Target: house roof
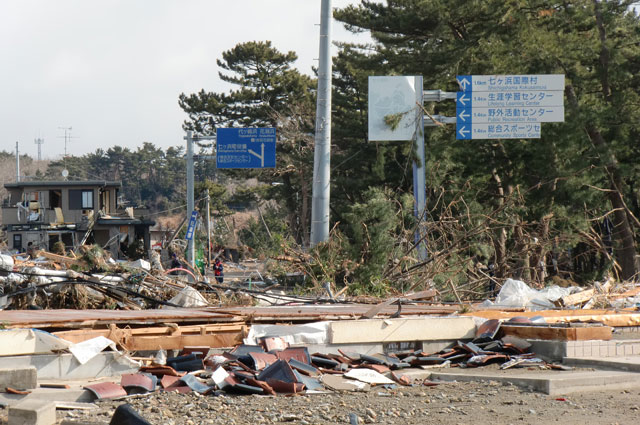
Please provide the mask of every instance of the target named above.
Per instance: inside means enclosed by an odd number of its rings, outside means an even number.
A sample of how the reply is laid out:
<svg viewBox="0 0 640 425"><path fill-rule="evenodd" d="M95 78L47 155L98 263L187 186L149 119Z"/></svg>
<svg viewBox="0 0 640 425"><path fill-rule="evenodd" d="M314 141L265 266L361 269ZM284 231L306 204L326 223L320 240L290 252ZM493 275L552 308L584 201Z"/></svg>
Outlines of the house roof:
<svg viewBox="0 0 640 425"><path fill-rule="evenodd" d="M80 186L115 187L122 187L122 182L118 181L92 180L87 180L83 181L30 181L9 183L5 183L4 187L8 189L11 188L22 188L45 187L76 187Z"/></svg>

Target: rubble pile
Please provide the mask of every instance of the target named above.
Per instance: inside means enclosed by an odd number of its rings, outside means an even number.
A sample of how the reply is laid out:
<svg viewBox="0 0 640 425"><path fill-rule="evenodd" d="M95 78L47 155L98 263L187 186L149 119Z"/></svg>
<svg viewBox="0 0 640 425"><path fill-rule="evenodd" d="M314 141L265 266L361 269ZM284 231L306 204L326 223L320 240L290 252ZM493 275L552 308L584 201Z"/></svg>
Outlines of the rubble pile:
<svg viewBox="0 0 640 425"><path fill-rule="evenodd" d="M539 290L533 289L521 280L507 279L502 286L500 291L494 301L487 300L480 304L479 307L506 308L522 308L532 311L560 309L572 310L577 309L599 309L635 307L640 306L640 287L633 282L616 283L611 277L602 282L596 282L590 287L568 286L567 282L555 281L563 285L554 284Z"/></svg>
<svg viewBox="0 0 640 425"><path fill-rule="evenodd" d="M117 262L107 257L98 246L82 246L78 257L71 257L40 251L31 258L18 256L0 255L0 309L14 309L37 308L54 309L58 308L93 309L131 309L136 310L154 308L162 306L175 307L201 307L209 304L208 298L219 304L220 295L215 289L206 284L205 280L191 272L180 274L168 274L161 270L152 267L150 263L144 260ZM195 285L203 291L194 290L190 285Z"/></svg>
<svg viewBox="0 0 640 425"><path fill-rule="evenodd" d="M488 320L478 330L476 338L469 342L459 341L451 347L434 353L427 353L420 350L385 354L365 354L339 349L337 354L316 353L310 354L307 347L291 347L280 337L260 338L260 345L241 344L229 351L208 355L210 347L187 347L176 357L165 358L160 354L149 365L141 367L139 373L123 375L120 383L98 384L86 387L100 398L115 398L127 395L163 391L176 391L182 393L218 394L222 392L234 394L255 394L268 395L305 393L330 390L337 391L368 391L373 385L391 389L399 385L438 385L426 379L414 379L411 375L402 373L403 369L446 367L473 368L499 362L501 370L516 367L529 367L566 370L571 368L547 363L529 351L530 345L526 340L508 335L496 339L500 326L499 320Z"/></svg>

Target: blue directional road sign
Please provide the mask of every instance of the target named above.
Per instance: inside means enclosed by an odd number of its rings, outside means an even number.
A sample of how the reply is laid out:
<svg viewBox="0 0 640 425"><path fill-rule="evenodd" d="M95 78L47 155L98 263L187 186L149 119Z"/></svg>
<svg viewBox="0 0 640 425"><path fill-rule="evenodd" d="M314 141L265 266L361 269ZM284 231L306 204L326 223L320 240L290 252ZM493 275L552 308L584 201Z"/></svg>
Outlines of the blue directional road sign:
<svg viewBox="0 0 640 425"><path fill-rule="evenodd" d="M521 91L497 92L457 92L456 103L457 108L496 107L533 107L564 106L563 91Z"/></svg>
<svg viewBox="0 0 640 425"><path fill-rule="evenodd" d="M217 167L222 169L245 168L275 168L276 164L276 128L219 128L217 131L217 148L216 161Z"/></svg>
<svg viewBox="0 0 640 425"><path fill-rule="evenodd" d="M543 74L539 75L460 75L456 77L462 92L473 91L471 92L518 91L558 91L564 90L564 74Z"/></svg>
<svg viewBox="0 0 640 425"><path fill-rule="evenodd" d="M478 123L521 123L544 122L564 122L564 106L542 107L502 107L478 108L474 106L473 108L457 108L456 115L456 122L461 124Z"/></svg>
<svg viewBox="0 0 640 425"><path fill-rule="evenodd" d="M193 210L189 221L185 238L187 240L192 240L195 230L196 223L198 212L195 210Z"/></svg>
<svg viewBox="0 0 640 425"><path fill-rule="evenodd" d="M456 139L464 140L475 139L503 139L526 138L540 138L541 123L508 123L504 124L482 123L466 124L456 123Z"/></svg>
<svg viewBox="0 0 640 425"><path fill-rule="evenodd" d="M456 139L529 138L540 138L540 122L564 122L564 74L542 74L540 75L459 75L457 78L461 91L456 94Z"/></svg>

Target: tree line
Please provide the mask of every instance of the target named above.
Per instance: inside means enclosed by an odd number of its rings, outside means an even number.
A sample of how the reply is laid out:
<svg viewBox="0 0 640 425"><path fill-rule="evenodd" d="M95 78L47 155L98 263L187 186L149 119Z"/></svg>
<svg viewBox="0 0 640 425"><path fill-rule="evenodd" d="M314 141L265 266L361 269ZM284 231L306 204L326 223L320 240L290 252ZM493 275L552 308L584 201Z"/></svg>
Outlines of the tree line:
<svg viewBox="0 0 640 425"><path fill-rule="evenodd" d="M270 170L216 172L204 163L197 170L199 181L253 176L263 184L243 192L247 200L266 201L262 223L255 221L243 236L274 256L285 252L292 263L321 281L325 279L349 286L350 292L404 289L434 284L451 291L451 296L472 295L481 290L474 282L490 287L505 277L514 276L542 284L553 275L578 281L601 278L607 272L625 280L635 277L640 206L637 180L640 124L640 23L630 1L573 0L558 2L535 0L497 1L389 0L385 2L365 2L334 10L334 17L353 31L371 31L373 42L366 45L338 43L333 65L331 188L331 241L306 251L309 238L313 162L316 79L295 69L296 52L281 52L268 41L242 42L218 58L219 77L234 87L226 92L201 91L179 95L179 105L188 115L184 128L206 136L218 127L274 126L278 128L277 167ZM545 126L540 139L510 140L455 140L455 127L443 125L425 130L427 206L422 224L412 217L412 163L417 159L411 142L367 142L367 105L368 77L374 75L422 75L426 89L458 90L455 76L477 74L565 74L565 122ZM117 147L76 158L67 158L67 168L80 175L124 180L126 197L161 210L184 198L181 185L184 163L181 148L158 149L147 143L135 151ZM425 104L427 115L455 115L454 101ZM427 260L416 254L419 245L427 248ZM423 241L415 240L417 226Z"/></svg>

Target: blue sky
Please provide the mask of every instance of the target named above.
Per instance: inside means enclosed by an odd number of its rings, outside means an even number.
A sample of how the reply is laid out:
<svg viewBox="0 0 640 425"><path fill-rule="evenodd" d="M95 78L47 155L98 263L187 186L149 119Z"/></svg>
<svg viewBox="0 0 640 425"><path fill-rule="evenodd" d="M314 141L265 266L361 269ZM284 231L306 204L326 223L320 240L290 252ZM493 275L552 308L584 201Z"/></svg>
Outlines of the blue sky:
<svg viewBox="0 0 640 425"><path fill-rule="evenodd" d="M44 138L43 158L58 159L64 152L63 127L72 127L68 153L80 155L117 144L133 149L147 141L163 148L184 143L181 125L186 116L177 105L178 94L201 90L224 91L227 87L219 80L216 62L223 52L242 42L268 39L281 51L294 50L300 57L296 65L302 72L311 74L311 67L317 64L321 0L109 0L97 1L75 0L10 0L0 2L0 150L13 151L16 141L20 141L20 151L36 157L34 138ZM332 37L336 41L368 41L368 35L353 36L334 20ZM358 0L331 0L334 8L343 7Z"/></svg>

